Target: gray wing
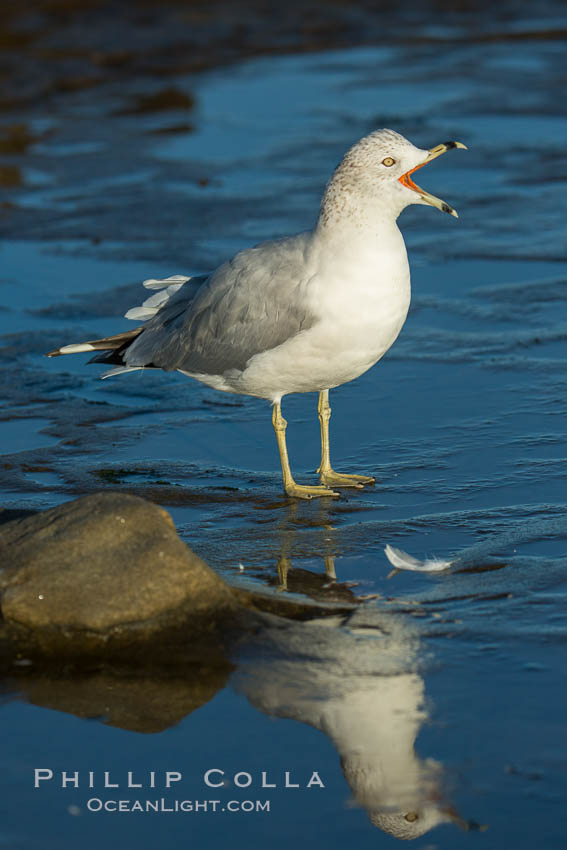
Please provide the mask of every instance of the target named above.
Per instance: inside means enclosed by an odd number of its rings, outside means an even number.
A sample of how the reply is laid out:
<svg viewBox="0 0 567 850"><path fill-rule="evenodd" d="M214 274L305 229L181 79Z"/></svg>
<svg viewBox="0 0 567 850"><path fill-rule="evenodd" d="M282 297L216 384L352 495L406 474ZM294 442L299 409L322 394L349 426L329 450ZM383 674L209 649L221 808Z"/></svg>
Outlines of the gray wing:
<svg viewBox="0 0 567 850"><path fill-rule="evenodd" d="M195 291L184 292L186 285L180 288L145 326L143 331L126 352L126 363L131 366L152 364L165 370L179 369L190 372L219 375L233 369L242 370L252 356L275 347L313 325L317 320L301 296L301 288L307 278L304 251L307 240L306 233L295 237L262 244L242 252L220 267Z"/></svg>

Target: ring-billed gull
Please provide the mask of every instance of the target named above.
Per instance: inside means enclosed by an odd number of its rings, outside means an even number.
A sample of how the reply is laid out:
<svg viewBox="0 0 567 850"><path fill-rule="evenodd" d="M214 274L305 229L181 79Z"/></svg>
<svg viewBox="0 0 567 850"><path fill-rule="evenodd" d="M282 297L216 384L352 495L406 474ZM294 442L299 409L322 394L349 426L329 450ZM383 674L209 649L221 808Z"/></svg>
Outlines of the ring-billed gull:
<svg viewBox="0 0 567 850"><path fill-rule="evenodd" d="M419 149L395 131L384 129L373 132L353 145L335 170L324 193L317 223L312 231L264 243L241 252L210 274L188 277L178 275L166 279L144 281L144 287L158 292L127 313L126 318L145 321L133 330L101 339L65 346L50 352L48 356L101 350L91 361L115 364L103 377L140 369L177 370L219 390L265 398L273 404L273 424L279 449L285 493L298 499L338 495L332 487L361 487L375 482L372 476L336 473L331 466L329 443L329 390L361 375L377 362L395 341L406 319L410 301L410 276L405 243L396 222L399 215L409 204L428 204L457 217L454 208L414 184L411 174L451 148L466 148L461 142L444 142L429 150ZM320 486L304 486L293 481L284 433L287 425L280 408L284 394L317 391L321 439Z"/></svg>

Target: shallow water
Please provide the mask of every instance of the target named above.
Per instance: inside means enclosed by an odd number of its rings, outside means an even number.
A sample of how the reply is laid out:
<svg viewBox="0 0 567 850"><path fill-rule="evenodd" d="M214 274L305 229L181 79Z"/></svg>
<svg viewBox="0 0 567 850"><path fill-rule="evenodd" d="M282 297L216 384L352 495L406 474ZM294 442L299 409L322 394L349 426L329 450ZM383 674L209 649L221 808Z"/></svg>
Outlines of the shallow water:
<svg viewBox="0 0 567 850"><path fill-rule="evenodd" d="M127 715L113 720L112 677L96 685L16 677L6 682L3 809L0 847L96 848L109 832L121 847L178 846L285 847L293 840L316 848L394 846L397 842L364 812L420 810L421 821L457 811L466 832L452 821L415 840L419 848L559 848L565 846L565 610L566 582L565 446L567 301L564 117L557 109L563 95L565 14L545 5L538 25L551 31L544 39L532 20L480 21L474 38L458 16L441 29L435 16L384 44L260 58L169 79L196 104L189 110L122 113L144 87L160 89L160 83L133 77L14 109L13 123L24 122L39 140L6 160L21 169L22 185L12 189L2 219L0 310L3 408L1 413L3 506L42 509L105 487L144 495L168 507L183 538L230 581L331 602L372 595L353 619L275 629L237 648L229 681L206 671L187 671L186 699L166 681L146 683L147 703L137 694L149 732ZM423 206L407 210L400 219L412 262L414 304L401 337L382 362L360 379L333 392L332 445L336 468L375 473L377 486L327 502L295 504L283 497L268 404L215 392L180 376L138 372L101 383L81 356L48 360L42 354L57 345L127 328L120 316L141 299L140 279L208 270L240 247L312 225L323 184L351 141L378 126L393 126L423 148L454 137L470 147L442 158L424 177L426 187L458 208L459 222ZM90 788L62 789L54 781L33 789L33 767L120 775L179 770L184 782L170 791L120 789L120 798L272 800L270 813L89 813ZM315 396L284 400L293 467L300 481L312 480L319 458ZM387 542L420 557L459 557L452 570L443 574L399 573L388 580ZM207 789L200 778L208 768L269 774L277 789ZM317 770L326 788L283 789L285 770L301 785ZM101 789L97 777L96 797L116 799L118 792ZM384 775L390 798L378 786Z"/></svg>

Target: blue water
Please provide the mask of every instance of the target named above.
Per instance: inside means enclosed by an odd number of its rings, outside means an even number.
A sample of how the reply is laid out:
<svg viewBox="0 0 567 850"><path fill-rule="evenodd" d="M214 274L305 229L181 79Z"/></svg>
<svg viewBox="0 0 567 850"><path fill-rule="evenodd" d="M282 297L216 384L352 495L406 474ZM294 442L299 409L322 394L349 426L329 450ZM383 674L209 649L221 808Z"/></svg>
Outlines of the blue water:
<svg viewBox="0 0 567 850"><path fill-rule="evenodd" d="M48 680L38 671L5 684L1 847L96 849L109 838L122 848L231 847L395 847L399 841L370 817L386 800L377 777L386 776L389 814L419 810L418 824L441 815L447 820L414 840L419 849L564 847L565 745L566 446L565 118L561 113L564 40L461 41L451 29L441 42L408 43L263 58L176 79L175 86L196 96L192 133L155 136L145 132L174 122L170 114L111 116L107 105L124 97L118 88L73 93L53 132L25 154L28 172L0 246L0 355L3 361L2 474L5 508L46 508L95 489L116 488L153 498L169 509L184 540L233 583L329 600L333 568L344 593L373 597L350 622L295 624L233 648L234 673L202 693L203 671L187 669L175 683L154 681L131 693L123 680ZM42 354L53 346L125 329L124 311L141 300L140 279L207 270L246 244L311 226L324 183L349 143L379 126L393 126L423 148L454 137L470 146L432 165L422 183L459 210L458 222L422 206L407 210L400 221L409 249L414 293L412 309L400 339L376 369L331 394L333 457L337 468L376 474L377 485L333 503L290 503L283 495L268 406L259 400L224 396L180 376L136 373L100 383L81 357L47 360ZM88 799L150 799L271 800L270 812L89 813ZM294 396L284 401L292 465L301 483L313 480L318 458L316 398ZM388 580L387 543L420 557L458 558L451 572L440 574L400 573ZM123 788L128 770L137 776L180 770L184 780L173 791ZM251 789L208 789L201 776L209 768L252 773ZM285 770L302 782L318 770L326 788L282 789ZM80 788L60 788L61 771L80 771ZM33 789L33 768L53 769L54 779ZM120 778L118 792L100 786L104 770ZM256 784L264 769L280 787L266 791ZM527 20L507 23L504 34L535 25ZM425 778L419 795L412 793L413 772ZM139 732L139 715L152 718L151 731ZM97 777L94 792L82 782L90 769ZM34 121L47 119L49 110L35 106Z"/></svg>

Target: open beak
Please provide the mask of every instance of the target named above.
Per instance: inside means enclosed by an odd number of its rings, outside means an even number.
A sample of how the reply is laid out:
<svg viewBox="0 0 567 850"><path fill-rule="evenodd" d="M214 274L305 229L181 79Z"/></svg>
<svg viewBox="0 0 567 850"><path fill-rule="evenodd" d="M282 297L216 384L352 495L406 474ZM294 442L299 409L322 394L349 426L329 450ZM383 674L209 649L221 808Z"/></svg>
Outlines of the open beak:
<svg viewBox="0 0 567 850"><path fill-rule="evenodd" d="M420 168L427 164L450 149L456 148L467 149L465 145L456 141L449 141L438 145L428 151L427 158L421 163L398 178L399 182L406 187L417 192L424 201L441 210L458 218L458 214L452 207L442 200L434 196L421 188L412 181L411 175Z"/></svg>
<svg viewBox="0 0 567 850"><path fill-rule="evenodd" d="M454 807L451 806L444 810L445 814L449 816L450 820L463 830L466 831L476 831L485 832L489 827L485 824L480 824L471 820L466 820L460 816Z"/></svg>

